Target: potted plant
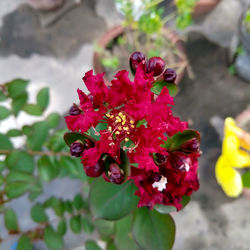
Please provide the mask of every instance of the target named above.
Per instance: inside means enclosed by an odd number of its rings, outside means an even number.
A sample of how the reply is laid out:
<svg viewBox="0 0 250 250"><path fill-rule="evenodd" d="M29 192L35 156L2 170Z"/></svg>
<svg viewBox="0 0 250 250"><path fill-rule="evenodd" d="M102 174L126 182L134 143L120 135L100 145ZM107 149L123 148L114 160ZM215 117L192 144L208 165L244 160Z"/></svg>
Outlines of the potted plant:
<svg viewBox="0 0 250 250"><path fill-rule="evenodd" d="M188 64L187 58L184 50L183 43L179 37L171 30L163 26L170 17L169 16L162 19L163 9L158 9L157 4L162 1L148 0L139 1L142 4L136 5L138 1L126 0L124 1L116 0L116 2L120 11L124 17L124 22L120 25L108 30L100 39L97 44L93 59L93 64L95 72L106 72L105 80L112 79L114 72L118 66L122 68L128 68L127 59L133 51L142 51L148 58L156 56L161 56L166 61L167 66L176 70L178 76L176 83L180 81Z"/></svg>
<svg viewBox="0 0 250 250"><path fill-rule="evenodd" d="M221 0L175 0L176 8L177 6L177 10L178 16L177 14L176 24L178 28L183 29L185 28L192 23L193 18L196 18L201 16L213 10L220 1Z"/></svg>

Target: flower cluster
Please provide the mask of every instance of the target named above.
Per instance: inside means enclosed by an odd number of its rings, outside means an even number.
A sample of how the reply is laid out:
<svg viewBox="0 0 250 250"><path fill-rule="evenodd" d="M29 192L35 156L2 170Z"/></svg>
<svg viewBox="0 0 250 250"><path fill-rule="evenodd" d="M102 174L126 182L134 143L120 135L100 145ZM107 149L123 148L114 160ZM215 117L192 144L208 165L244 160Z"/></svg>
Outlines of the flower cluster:
<svg viewBox="0 0 250 250"><path fill-rule="evenodd" d="M141 52L134 52L130 59L130 65L135 74L134 81L130 80L128 71L124 70L117 73L109 86L104 85L103 74L94 75L92 70L86 73L83 80L90 93L88 95L78 89L78 94L80 102L79 106L73 105L65 119L69 130L88 136L84 142L77 141L71 144L71 153L75 156L81 155L82 164L87 175L93 177L102 176L107 181L117 184L122 183L128 179L133 180L138 189L136 193L140 198L139 205L151 208L156 204L173 205L179 210L182 206L180 202L184 195L191 195L192 191L198 189L199 185L197 175L198 162L196 158L200 155L199 148L199 133L195 132L195 136L186 140L177 147L166 146L171 138L175 138L183 132L188 130L188 124L173 115L171 108L174 103L167 88L167 83L176 81L176 72L168 68L164 71L165 63L159 56L147 60ZM166 82L159 95L153 93L151 88L161 81ZM98 140L91 139L90 135L94 133ZM129 163L124 168L124 156Z"/></svg>
<svg viewBox="0 0 250 250"><path fill-rule="evenodd" d="M225 119L224 132L224 137L222 147L222 154L218 159L216 164L215 171L216 177L218 182L221 186L226 195L230 197L238 197L242 193L243 187L242 178L240 173L233 168L243 168L250 167L250 155L248 151L250 150L250 135L236 125L235 120L229 117Z"/></svg>

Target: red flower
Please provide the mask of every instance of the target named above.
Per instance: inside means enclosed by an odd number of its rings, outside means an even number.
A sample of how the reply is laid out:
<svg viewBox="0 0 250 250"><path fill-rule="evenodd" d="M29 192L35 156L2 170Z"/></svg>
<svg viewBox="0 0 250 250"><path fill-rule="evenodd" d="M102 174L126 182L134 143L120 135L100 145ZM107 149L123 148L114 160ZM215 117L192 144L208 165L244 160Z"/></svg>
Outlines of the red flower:
<svg viewBox="0 0 250 250"><path fill-rule="evenodd" d="M189 160L189 167L186 171L178 170L172 165L170 160L163 166L159 167L159 174L151 171L145 171L138 169L132 168L132 174L130 178L134 180L135 184L138 188L135 194L139 196L140 200L138 206L146 206L152 209L155 204L159 204L175 206L177 210L182 209L181 200L184 195L189 196L193 193L191 192L198 190L199 184L197 175L198 163L196 156L191 154L188 156Z"/></svg>
<svg viewBox="0 0 250 250"><path fill-rule="evenodd" d="M155 152L160 152L162 151L160 138L165 139L167 134L171 135L187 128L187 123L183 123L177 118L172 115L171 107L168 105L173 105L173 98L169 96L167 88L163 88L161 93L154 101L154 95L151 91L152 84L154 80L151 74L146 74L143 69L143 65L139 65L135 75L134 82L129 79L128 72L124 70L117 73L109 88L104 83L102 74L93 75L93 71L87 72L83 79L85 84L90 92L88 96L78 89L78 94L80 101L81 114L73 116L67 116L66 121L68 128L73 131L87 132L91 127L95 128L98 123L106 123L106 129L99 131L100 136L100 140L96 142L95 147L85 151L82 158L83 164L88 166L95 165L101 155L105 153L111 155L119 164L119 151L121 147L127 150L131 163L135 162L139 164L139 168L148 170L159 171L150 155ZM138 127L138 125L143 119L145 123Z"/></svg>

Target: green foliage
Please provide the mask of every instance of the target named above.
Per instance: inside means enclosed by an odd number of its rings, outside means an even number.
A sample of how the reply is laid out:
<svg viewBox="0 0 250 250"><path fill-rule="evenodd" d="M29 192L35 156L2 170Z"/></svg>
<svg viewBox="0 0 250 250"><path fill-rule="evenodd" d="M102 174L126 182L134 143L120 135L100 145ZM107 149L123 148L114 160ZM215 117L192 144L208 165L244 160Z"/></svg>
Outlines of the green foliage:
<svg viewBox="0 0 250 250"><path fill-rule="evenodd" d="M158 81L160 82L155 82L153 87L151 89L152 92L158 95L160 94L162 89L164 88L162 87L167 87L167 88L169 92L170 96L175 96L177 94L178 90L177 85L173 83L169 83L164 81Z"/></svg>
<svg viewBox="0 0 250 250"><path fill-rule="evenodd" d="M118 57L113 56L109 58L102 58L101 62L103 66L107 67L108 68L114 69L114 70L118 68L119 64L119 60Z"/></svg>
<svg viewBox="0 0 250 250"><path fill-rule="evenodd" d="M147 250L157 249L162 250L168 250L172 249L175 237L175 225L173 220L171 216L166 214L161 214L154 210L150 211L146 208L139 208L135 213L134 222L132 228L132 232L135 239L139 246L144 249Z"/></svg>
<svg viewBox="0 0 250 250"><path fill-rule="evenodd" d="M248 171L242 175L242 178L243 186L247 188L250 188L250 171Z"/></svg>
<svg viewBox="0 0 250 250"><path fill-rule="evenodd" d="M250 34L250 9L248 9L246 13L245 17L243 21L244 24L248 33Z"/></svg>
<svg viewBox="0 0 250 250"><path fill-rule="evenodd" d="M48 248L53 250L62 249L64 244L63 241L62 236L58 233L57 233L50 225L46 227L44 233L44 240Z"/></svg>
<svg viewBox="0 0 250 250"><path fill-rule="evenodd" d="M11 112L10 110L3 106L0 106L0 120L3 120L10 116Z"/></svg>
<svg viewBox="0 0 250 250"><path fill-rule="evenodd" d="M4 221L6 229L10 231L12 230L17 231L18 229L18 225L17 218L16 214L14 210L10 208L8 208L5 213L4 216Z"/></svg>
<svg viewBox="0 0 250 250"><path fill-rule="evenodd" d="M33 249L30 238L26 235L22 235L19 239L18 241L17 250L31 250Z"/></svg>
<svg viewBox="0 0 250 250"><path fill-rule="evenodd" d="M111 183L106 182L102 179L96 179L92 181L90 194L89 201L91 209L95 218L100 218L110 220L117 220L125 216L135 209L138 203L138 197L134 195L136 188L131 180L125 183L120 185L115 185Z"/></svg>
<svg viewBox="0 0 250 250"><path fill-rule="evenodd" d="M178 15L176 19L176 24L179 29L184 29L191 24L192 24L192 13L194 8L197 1L198 0L177 0L176 3L176 4Z"/></svg>
<svg viewBox="0 0 250 250"><path fill-rule="evenodd" d="M91 240L87 240L85 244L85 249L88 250L101 250L101 249L97 244L95 241Z"/></svg>
<svg viewBox="0 0 250 250"><path fill-rule="evenodd" d="M48 221L48 217L45 212L44 209L44 207L40 204L38 203L34 205L31 210L31 216L32 218L35 222L40 223L46 222Z"/></svg>

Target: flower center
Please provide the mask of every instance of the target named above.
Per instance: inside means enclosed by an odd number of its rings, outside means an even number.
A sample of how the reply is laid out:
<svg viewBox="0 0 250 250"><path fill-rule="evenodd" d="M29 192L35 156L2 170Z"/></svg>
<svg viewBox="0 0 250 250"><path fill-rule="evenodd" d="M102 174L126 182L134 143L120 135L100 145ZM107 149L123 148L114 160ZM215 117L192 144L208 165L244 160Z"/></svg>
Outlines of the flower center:
<svg viewBox="0 0 250 250"><path fill-rule="evenodd" d="M152 185L153 188L157 188L157 190L161 192L162 191L166 189L166 185L168 182L166 177L162 175L159 177L161 177L159 181L155 181Z"/></svg>
<svg viewBox="0 0 250 250"><path fill-rule="evenodd" d="M109 139L111 140L116 139L121 141L124 140L125 142L129 141L129 137L134 130L135 128L135 121L130 117L122 112L118 112L120 113L109 114L105 114L108 119L108 130L111 134Z"/></svg>

